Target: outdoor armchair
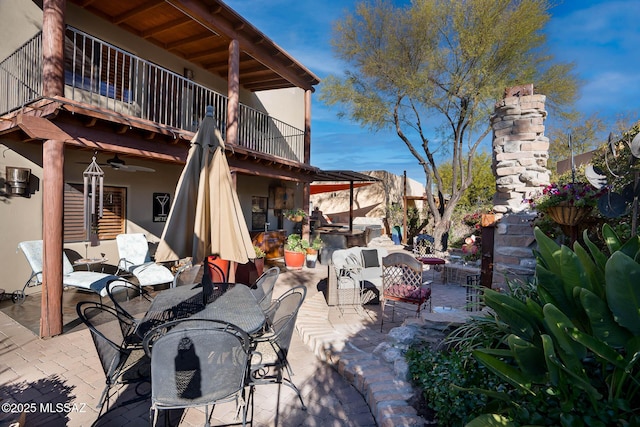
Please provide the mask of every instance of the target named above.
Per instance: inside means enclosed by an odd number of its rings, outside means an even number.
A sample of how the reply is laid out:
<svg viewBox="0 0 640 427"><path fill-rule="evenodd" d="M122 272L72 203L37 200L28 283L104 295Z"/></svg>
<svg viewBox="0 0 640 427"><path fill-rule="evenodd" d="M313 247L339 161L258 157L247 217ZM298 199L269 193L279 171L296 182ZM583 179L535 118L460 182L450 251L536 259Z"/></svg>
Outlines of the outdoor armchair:
<svg viewBox="0 0 640 427"><path fill-rule="evenodd" d="M381 331L384 320L384 309L387 302L393 302L392 321L395 311L395 302L401 302L415 304L418 306L416 315L419 315L422 306L427 300L431 303L431 281L423 281L423 264L412 256L406 253L397 252L384 257L382 261L383 294L381 300Z"/></svg>
<svg viewBox="0 0 640 427"><path fill-rule="evenodd" d="M173 282L174 276L168 268L162 265L156 263L151 260L147 239L143 233L133 233L131 234L120 234L116 236L116 241L119 255L118 270L118 274L127 273L133 275L137 280L140 287L158 285Z"/></svg>
<svg viewBox="0 0 640 427"><path fill-rule="evenodd" d="M73 287L81 290L95 293L102 297L107 296L107 292L106 287L109 282L116 280L122 280L119 276L89 271L75 271L73 266L63 251L63 271L62 284L66 287ZM26 288L36 286L42 284L43 258L43 240L41 240L19 242L18 247L24 254L32 270L31 275L25 284L22 290L14 293L14 302L20 303L24 301Z"/></svg>

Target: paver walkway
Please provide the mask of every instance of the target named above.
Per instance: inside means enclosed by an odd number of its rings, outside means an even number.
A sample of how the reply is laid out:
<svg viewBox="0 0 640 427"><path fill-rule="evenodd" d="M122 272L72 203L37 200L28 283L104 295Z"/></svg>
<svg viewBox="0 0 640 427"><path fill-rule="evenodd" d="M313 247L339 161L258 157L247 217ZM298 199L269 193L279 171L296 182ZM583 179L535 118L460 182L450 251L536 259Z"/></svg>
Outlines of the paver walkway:
<svg viewBox="0 0 640 427"><path fill-rule="evenodd" d="M309 426L373 426L422 425L422 421L405 401L412 395L410 386L396 378L387 366L373 354L373 350L391 328L399 326L404 318L414 316L414 306L397 309L395 323L385 320L385 329L381 334L378 319L379 307L371 307L368 314L342 313L336 308L327 306L322 293L318 291L327 275L327 267L318 264L317 268L283 272L274 291L274 298L297 284L305 284L309 292L300 311L289 357L294 373L293 380L301 390L308 409L303 411L295 394L289 388L272 385L257 387L254 397L254 425ZM29 311L27 303L37 303L38 295L27 299L23 308L2 303L0 309L0 404L15 403L0 410L0 427L18 419L18 415L11 410L24 409L28 411L27 426L147 425L149 418L149 400L135 403L111 411L97 420L96 404L104 385L104 376L88 330L84 326L73 323L67 326L64 335L43 341L7 314L20 318L20 310ZM433 306L460 307L464 304L464 288L453 285L442 285L435 283ZM235 403L216 406L211 420L212 424L235 422ZM190 409L183 414L173 414L183 426L201 426L205 417L201 409ZM127 387L117 400L112 400L112 406L136 395ZM65 301L72 297L73 291L65 291ZM70 322L71 313L66 313L64 322Z"/></svg>

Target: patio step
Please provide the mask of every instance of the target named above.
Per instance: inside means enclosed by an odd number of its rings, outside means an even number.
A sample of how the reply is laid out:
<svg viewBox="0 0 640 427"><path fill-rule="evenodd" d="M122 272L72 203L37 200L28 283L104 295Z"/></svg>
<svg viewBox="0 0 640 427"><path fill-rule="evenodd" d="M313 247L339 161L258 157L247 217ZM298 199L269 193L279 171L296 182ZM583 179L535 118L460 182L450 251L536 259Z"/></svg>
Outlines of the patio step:
<svg viewBox="0 0 640 427"><path fill-rule="evenodd" d="M329 310L323 294L319 292L305 300L299 312L296 327L303 341L314 353L319 360L327 362L333 367L362 394L379 426L423 426L425 421L408 402L413 395L412 386L407 382L397 378L391 366L372 353L360 349L351 343L344 332L336 330L329 319Z"/></svg>

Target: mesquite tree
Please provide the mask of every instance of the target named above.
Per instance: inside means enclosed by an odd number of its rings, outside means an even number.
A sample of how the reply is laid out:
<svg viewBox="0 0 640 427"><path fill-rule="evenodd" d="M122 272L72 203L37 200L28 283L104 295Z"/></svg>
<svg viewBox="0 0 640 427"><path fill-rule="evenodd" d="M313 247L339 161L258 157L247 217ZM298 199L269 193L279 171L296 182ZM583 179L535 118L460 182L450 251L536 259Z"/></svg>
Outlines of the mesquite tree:
<svg viewBox="0 0 640 427"><path fill-rule="evenodd" d="M335 52L349 67L344 73L331 75L322 82L321 99L328 105L338 107L340 116L345 116L373 130L392 129L424 169L427 202L435 220L434 236L439 249L445 246L453 210L472 181L472 159L478 146L490 132L489 118L496 102L502 98L506 87L534 82L537 93L547 94L547 107L572 104L578 85L571 65L557 62L545 50L544 26L549 19L549 3L545 0L414 0L409 6L399 7L388 1L364 2L357 5L356 10L335 23L332 43ZM453 164L451 184L446 187L438 169L439 161Z"/></svg>

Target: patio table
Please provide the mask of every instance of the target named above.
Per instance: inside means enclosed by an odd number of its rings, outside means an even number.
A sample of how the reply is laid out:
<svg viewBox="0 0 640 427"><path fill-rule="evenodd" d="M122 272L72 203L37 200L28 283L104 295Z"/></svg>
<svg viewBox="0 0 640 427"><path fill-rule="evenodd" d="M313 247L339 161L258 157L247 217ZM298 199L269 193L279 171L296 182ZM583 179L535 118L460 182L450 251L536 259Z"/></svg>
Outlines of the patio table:
<svg viewBox="0 0 640 427"><path fill-rule="evenodd" d="M170 321L188 317L204 308L204 300L201 285L191 285L168 289L160 292L156 295L146 313L139 323L136 329L136 333L140 338L144 338L145 334L154 327Z"/></svg>
<svg viewBox="0 0 640 427"><path fill-rule="evenodd" d="M153 328L164 323L175 320L194 317L225 321L236 325L250 334L260 330L265 321L265 316L256 299L246 285L229 283L214 283L212 291L203 293L203 289L200 284L170 288L159 293L154 299L148 310L136 328L136 334L142 338Z"/></svg>
<svg viewBox="0 0 640 427"><path fill-rule="evenodd" d="M240 285L232 287L204 307L204 309L196 313L189 318L194 319L200 319L219 320L231 323L239 327L250 335L260 331L266 320L264 312L248 286Z"/></svg>

